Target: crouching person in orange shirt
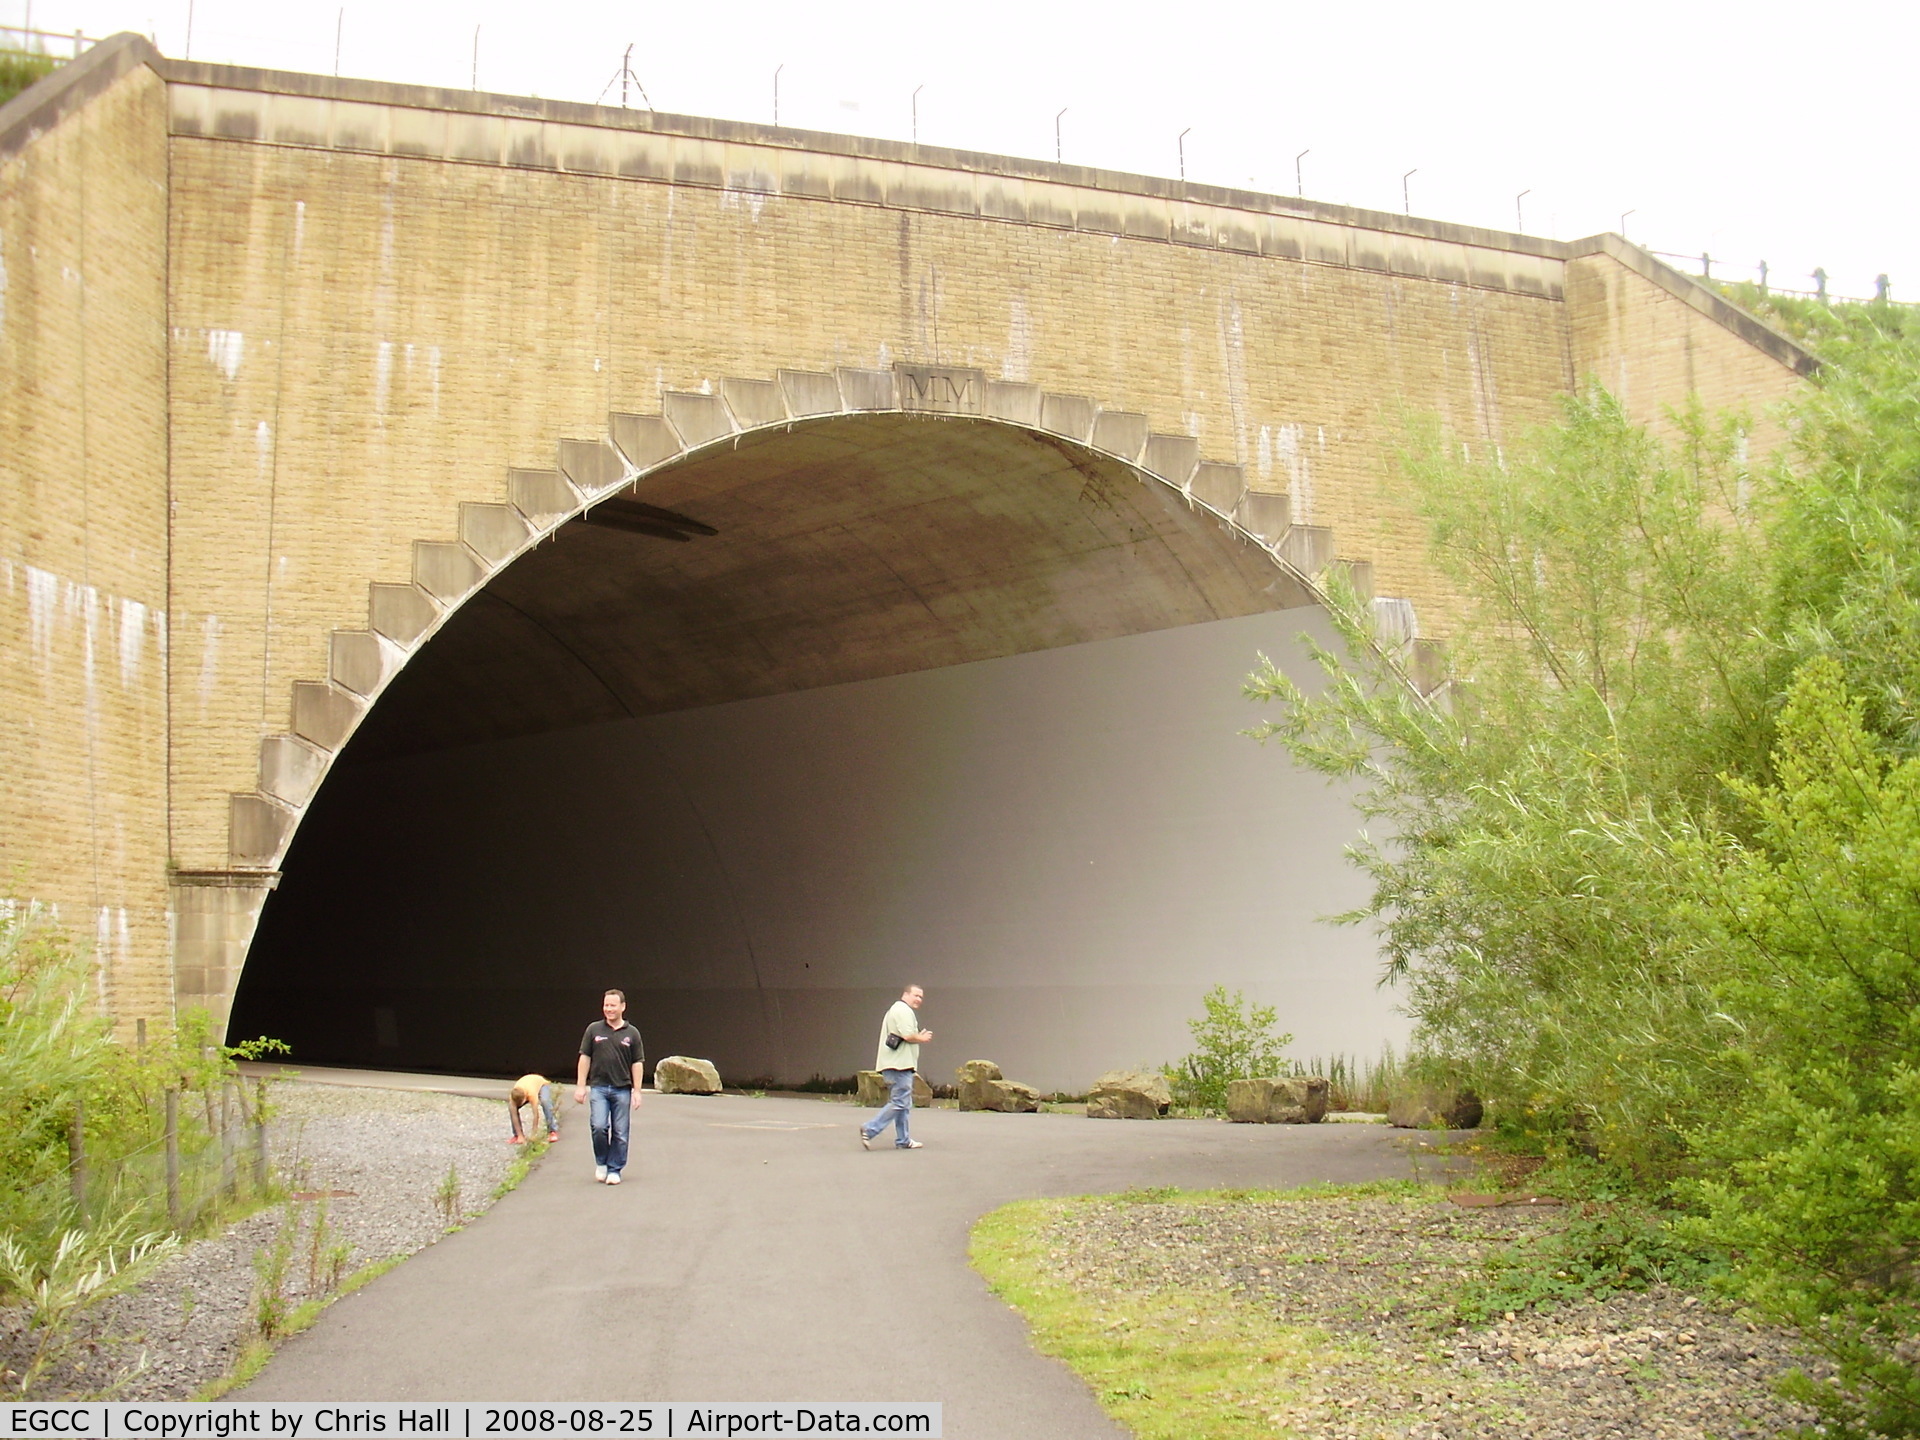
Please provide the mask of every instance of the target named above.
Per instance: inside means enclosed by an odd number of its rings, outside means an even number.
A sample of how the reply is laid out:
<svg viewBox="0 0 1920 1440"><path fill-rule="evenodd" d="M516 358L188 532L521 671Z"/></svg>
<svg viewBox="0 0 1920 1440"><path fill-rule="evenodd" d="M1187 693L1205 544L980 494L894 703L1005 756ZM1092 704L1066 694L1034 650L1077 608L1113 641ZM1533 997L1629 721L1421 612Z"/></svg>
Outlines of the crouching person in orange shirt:
<svg viewBox="0 0 1920 1440"><path fill-rule="evenodd" d="M523 1144L529 1136L522 1128L521 1106L529 1108L529 1122L545 1120L547 1141L558 1141L557 1119L553 1104L553 1085L538 1074L528 1074L516 1081L510 1091L508 1099L512 1132L511 1144Z"/></svg>

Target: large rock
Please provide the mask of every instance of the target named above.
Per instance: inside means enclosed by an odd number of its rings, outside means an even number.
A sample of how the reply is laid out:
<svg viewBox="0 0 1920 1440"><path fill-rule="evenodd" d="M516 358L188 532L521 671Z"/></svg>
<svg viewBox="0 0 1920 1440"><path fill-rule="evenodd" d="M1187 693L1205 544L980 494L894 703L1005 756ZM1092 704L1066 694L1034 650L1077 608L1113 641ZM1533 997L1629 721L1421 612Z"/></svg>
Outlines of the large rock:
<svg viewBox="0 0 1920 1440"><path fill-rule="evenodd" d="M991 1083L992 1092L989 1102L984 1108L1004 1113L1036 1113L1040 1107L1043 1095L1036 1088L1026 1084L1002 1079Z"/></svg>
<svg viewBox="0 0 1920 1440"><path fill-rule="evenodd" d="M658 1093L717 1094L723 1087L715 1066L708 1060L677 1055L664 1057L656 1063L654 1075L654 1088Z"/></svg>
<svg viewBox="0 0 1920 1440"><path fill-rule="evenodd" d="M959 1091L959 1108L963 1110L977 1110L991 1108L987 1101L989 1093L988 1087L1002 1079L1002 1072L996 1063L985 1060L971 1060L958 1067L955 1072Z"/></svg>
<svg viewBox="0 0 1920 1440"><path fill-rule="evenodd" d="M1086 1113L1089 1118L1133 1119L1152 1119L1164 1114L1171 1103L1171 1092L1164 1077L1156 1073L1134 1070L1120 1070L1105 1073L1098 1078L1089 1093Z"/></svg>
<svg viewBox="0 0 1920 1440"><path fill-rule="evenodd" d="M1259 1078L1230 1081L1227 1092L1227 1113L1230 1121L1241 1123L1311 1124L1321 1122L1327 1112L1329 1087L1326 1078L1316 1077Z"/></svg>
<svg viewBox="0 0 1920 1440"><path fill-rule="evenodd" d="M864 1070L857 1073L857 1103L866 1106L876 1107L886 1104L889 1098L889 1088L885 1078L879 1070ZM916 1072L914 1079L914 1103L917 1108L931 1105L933 1096L929 1084Z"/></svg>
<svg viewBox="0 0 1920 1440"><path fill-rule="evenodd" d="M1483 1117L1483 1104L1471 1091L1424 1087L1405 1091L1390 1099L1387 1113L1389 1124L1402 1128L1474 1129L1479 1126Z"/></svg>
<svg viewBox="0 0 1920 1440"><path fill-rule="evenodd" d="M1041 1096L1035 1088L1022 1083L1005 1080L997 1064L983 1059L965 1063L956 1070L959 1087L959 1108L963 1110L983 1110L1007 1113L1030 1113L1038 1110Z"/></svg>

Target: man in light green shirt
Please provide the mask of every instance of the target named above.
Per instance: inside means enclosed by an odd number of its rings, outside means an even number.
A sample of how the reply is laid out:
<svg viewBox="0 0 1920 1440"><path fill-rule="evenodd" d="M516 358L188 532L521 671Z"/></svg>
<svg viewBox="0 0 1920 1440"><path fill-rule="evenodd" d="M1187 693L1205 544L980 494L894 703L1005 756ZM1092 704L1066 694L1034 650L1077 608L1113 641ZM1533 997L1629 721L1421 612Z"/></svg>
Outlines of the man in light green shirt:
<svg viewBox="0 0 1920 1440"><path fill-rule="evenodd" d="M922 1143L910 1138L909 1117L913 1104L913 1084L916 1072L919 1045L933 1041L932 1031L919 1029L916 1013L924 998L923 988L911 984L888 1010L882 1022L876 1066L889 1085L889 1101L880 1111L860 1128L862 1148L870 1149L872 1142L891 1120L896 1126L895 1149L923 1149Z"/></svg>

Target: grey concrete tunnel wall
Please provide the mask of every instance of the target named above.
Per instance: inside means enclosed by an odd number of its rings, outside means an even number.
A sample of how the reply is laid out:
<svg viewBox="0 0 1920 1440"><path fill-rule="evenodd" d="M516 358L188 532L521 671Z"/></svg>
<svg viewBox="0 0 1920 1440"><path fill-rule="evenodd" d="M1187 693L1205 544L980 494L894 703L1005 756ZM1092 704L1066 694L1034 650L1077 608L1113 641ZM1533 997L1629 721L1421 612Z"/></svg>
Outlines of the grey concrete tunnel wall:
<svg viewBox="0 0 1920 1440"><path fill-rule="evenodd" d="M880 1009L906 980L928 986L926 1071L941 1084L960 1061L983 1056L1043 1088L1078 1089L1107 1067L1172 1059L1190 1047L1185 1022L1214 982L1277 1005L1297 1055L1373 1054L1406 1036L1368 931L1317 922L1363 898L1365 881L1341 856L1359 823L1346 795L1238 733L1260 717L1239 691L1260 650L1304 676L1301 630L1330 641L1323 613L1304 607L342 768L323 789L264 917L240 991L234 1035L277 1034L295 1044L295 1060L497 1072L564 1068L604 986L625 987L651 1053L705 1054L730 1077L842 1075L871 1064Z"/></svg>

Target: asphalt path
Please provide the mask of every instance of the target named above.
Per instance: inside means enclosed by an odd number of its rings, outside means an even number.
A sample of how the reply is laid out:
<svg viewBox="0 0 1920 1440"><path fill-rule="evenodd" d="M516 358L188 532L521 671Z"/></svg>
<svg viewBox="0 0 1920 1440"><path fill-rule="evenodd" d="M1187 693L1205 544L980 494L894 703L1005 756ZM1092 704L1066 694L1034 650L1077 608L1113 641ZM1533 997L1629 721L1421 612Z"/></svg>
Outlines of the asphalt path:
<svg viewBox="0 0 1920 1440"><path fill-rule="evenodd" d="M969 1226L983 1214L1014 1199L1152 1188L1276 1187L1409 1176L1423 1165L1416 1137L1378 1125L1246 1126L1207 1121L1109 1122L1068 1115L1010 1115L937 1109L913 1113L919 1151L861 1150L855 1125L869 1113L838 1102L776 1097L646 1095L634 1129L634 1158L620 1188L595 1184L584 1112L567 1092L562 1135L523 1184L474 1222L328 1310L311 1330L290 1340L240 1396L248 1400L826 1401L940 1401L949 1440L1094 1440L1124 1436L1071 1371L1031 1350L1025 1326L967 1264ZM392 1079L415 1087L501 1095L504 1083Z"/></svg>

